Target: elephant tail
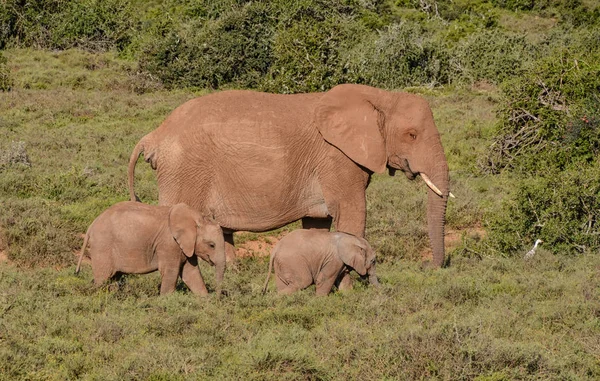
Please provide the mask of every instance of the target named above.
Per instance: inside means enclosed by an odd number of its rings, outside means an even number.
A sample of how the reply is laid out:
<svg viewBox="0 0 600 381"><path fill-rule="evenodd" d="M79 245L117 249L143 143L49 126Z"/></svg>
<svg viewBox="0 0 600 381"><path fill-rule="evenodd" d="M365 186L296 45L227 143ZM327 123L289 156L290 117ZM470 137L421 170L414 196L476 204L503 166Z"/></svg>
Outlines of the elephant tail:
<svg viewBox="0 0 600 381"><path fill-rule="evenodd" d="M262 294L265 295L267 290L269 281L273 266L273 264L277 248L276 246L271 253L270 257L268 270L267 274L263 288Z"/></svg>
<svg viewBox="0 0 600 381"><path fill-rule="evenodd" d="M75 272L75 274L79 274L82 262L89 239L91 226L89 227L87 231L85 236L83 244L81 250L80 255L77 266Z"/></svg>
<svg viewBox="0 0 600 381"><path fill-rule="evenodd" d="M130 195L130 201L140 201L136 195L134 189L134 182L135 168L139 157L142 152L144 152L145 147L144 146L144 138L142 138L136 145L130 157L128 169L128 183Z"/></svg>

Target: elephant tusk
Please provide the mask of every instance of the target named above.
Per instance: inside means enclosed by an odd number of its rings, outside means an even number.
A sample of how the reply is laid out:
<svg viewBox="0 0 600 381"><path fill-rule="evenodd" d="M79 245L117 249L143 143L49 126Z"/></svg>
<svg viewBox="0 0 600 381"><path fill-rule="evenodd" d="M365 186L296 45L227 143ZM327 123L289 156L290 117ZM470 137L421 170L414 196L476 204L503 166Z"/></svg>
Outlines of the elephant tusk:
<svg viewBox="0 0 600 381"><path fill-rule="evenodd" d="M451 193L453 192L449 192L449 197L454 198L456 198L456 196Z"/></svg>
<svg viewBox="0 0 600 381"><path fill-rule="evenodd" d="M441 197L443 197L443 195L441 191L437 188L429 178L428 176L423 173L420 173L421 176L424 181L429 187L429 188Z"/></svg>

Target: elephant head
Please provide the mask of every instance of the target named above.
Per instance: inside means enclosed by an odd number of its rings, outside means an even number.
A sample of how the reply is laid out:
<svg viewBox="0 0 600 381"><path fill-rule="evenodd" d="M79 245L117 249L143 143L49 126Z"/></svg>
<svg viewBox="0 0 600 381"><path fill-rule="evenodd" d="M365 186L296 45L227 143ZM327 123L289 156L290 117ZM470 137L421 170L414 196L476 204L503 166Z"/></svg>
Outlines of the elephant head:
<svg viewBox="0 0 600 381"><path fill-rule="evenodd" d="M383 173L387 167L391 176L399 169L411 180L420 175L429 187L428 198L427 217L429 234L433 255L433 264L440 267L444 262L444 231L446 207L449 194L449 183L448 166L437 128L430 107L425 99L417 95L407 93L389 92L362 85L338 85L323 95L316 109L316 126L325 140L339 149L354 162L372 172Z"/></svg>
<svg viewBox="0 0 600 381"><path fill-rule="evenodd" d="M359 275L364 276L368 275L372 285L379 286L376 275L375 268L376 257L375 252L366 240L346 233L338 233L337 248L337 252L340 259L348 266L352 267Z"/></svg>
<svg viewBox="0 0 600 381"><path fill-rule="evenodd" d="M180 247L185 256L190 258L195 255L210 264L215 266L216 284L216 293L218 297L221 293L221 287L225 270L225 246L222 229L219 225L205 218L197 211L182 203L172 206L169 215L169 228L173 237Z"/></svg>

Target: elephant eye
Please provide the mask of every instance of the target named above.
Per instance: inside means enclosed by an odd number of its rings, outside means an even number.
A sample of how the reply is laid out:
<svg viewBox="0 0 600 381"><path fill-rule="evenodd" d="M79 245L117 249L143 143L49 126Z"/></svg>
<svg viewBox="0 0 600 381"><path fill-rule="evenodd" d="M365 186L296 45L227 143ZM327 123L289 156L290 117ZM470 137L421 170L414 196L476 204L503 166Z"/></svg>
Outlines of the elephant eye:
<svg viewBox="0 0 600 381"><path fill-rule="evenodd" d="M208 245L212 248L214 249L215 247L215 243L213 242L209 242Z"/></svg>
<svg viewBox="0 0 600 381"><path fill-rule="evenodd" d="M417 137L416 134L411 133L409 134L412 140L416 140Z"/></svg>

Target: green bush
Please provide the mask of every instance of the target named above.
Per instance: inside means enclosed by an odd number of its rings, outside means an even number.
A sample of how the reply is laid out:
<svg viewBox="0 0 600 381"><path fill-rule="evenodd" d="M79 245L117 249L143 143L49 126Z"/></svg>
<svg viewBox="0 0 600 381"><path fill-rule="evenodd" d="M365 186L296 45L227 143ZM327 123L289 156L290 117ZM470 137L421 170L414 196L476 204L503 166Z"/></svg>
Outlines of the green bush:
<svg viewBox="0 0 600 381"><path fill-rule="evenodd" d="M129 1L110 0L106 1L100 0L66 0L33 0L29 1L13 0L7 0L0 3L0 48L10 45L62 49L75 46L94 50L106 50L112 48L122 49L128 44L136 23L135 13L132 9Z"/></svg>
<svg viewBox="0 0 600 381"><path fill-rule="evenodd" d="M46 47L50 34L50 26L52 15L57 13L65 8L65 3L60 0L32 0L28 1L16 0L5 0L0 3L0 49L4 48L8 45Z"/></svg>
<svg viewBox="0 0 600 381"><path fill-rule="evenodd" d="M162 38L147 41L143 47L140 62L141 68L155 75L169 88L191 86L217 88L230 84L235 84L242 87L256 87L258 81L268 70L271 60L271 51L269 39L273 32L269 20L269 6L261 3L250 3L242 7L233 9L217 19L200 19L185 25L179 30L171 30Z"/></svg>
<svg viewBox="0 0 600 381"><path fill-rule="evenodd" d="M280 29L274 37L273 50L273 61L263 88L269 91L288 93L319 91L326 90L340 83L345 82L345 78L342 69L341 51L349 47L353 37L365 32L357 22L351 19L333 17L322 21L306 20L295 23L284 29Z"/></svg>
<svg viewBox="0 0 600 381"><path fill-rule="evenodd" d="M551 176L523 180L511 196L504 202L501 210L491 212L488 223L489 241L493 247L504 253L514 253L533 243L538 238L543 239L545 248L555 253L580 253L586 251L596 251L600 249L600 171L600 162L596 160L589 165L558 172Z"/></svg>
<svg viewBox="0 0 600 381"><path fill-rule="evenodd" d="M82 0L69 2L63 11L52 20L52 28L51 47L63 49L73 47L85 48L96 51L103 51L112 48L123 49L130 41L135 22L134 12L129 2L124 2L120 0Z"/></svg>
<svg viewBox="0 0 600 381"><path fill-rule="evenodd" d="M528 65L521 76L506 81L502 84L503 96L498 112L500 121L497 127L496 136L489 152L482 162L485 171L495 173L507 169L529 174L543 174L548 170L563 169L581 162L588 162L595 156L600 138L600 130L596 121L600 113L598 106L600 83L600 52L597 39L600 35L600 30L584 32L573 40L571 38L556 42L554 47L548 48L543 57Z"/></svg>
<svg viewBox="0 0 600 381"><path fill-rule="evenodd" d="M346 65L347 76L351 82L363 83L375 86L393 89L418 85L436 85L448 83L448 54L442 46L434 42L418 24L409 22L391 24L386 30L379 32L378 36L367 39L349 52Z"/></svg>
<svg viewBox="0 0 600 381"><path fill-rule="evenodd" d="M523 66L536 55L534 46L528 44L524 35L511 34L497 30L490 30L472 35L460 41L453 50L449 63L452 73L452 81L460 83L472 83L483 80L491 83L498 84L509 78L520 76L524 71Z"/></svg>
<svg viewBox="0 0 600 381"><path fill-rule="evenodd" d="M156 76L168 87L184 87L188 86L218 88L234 86L289 93L294 92L323 90L345 81L341 59L341 53L357 43L359 37L370 34L371 29L385 24L387 18L378 14L385 6L385 2L379 1L364 5L357 2L313 0L297 1L282 0L268 3L250 2L231 3L231 7L222 9L195 8L190 4L186 11L178 8L166 10L174 15L183 15L183 21L177 25L162 18L153 18L145 33L152 35L141 42L140 67ZM190 12L196 16L189 17Z"/></svg>

